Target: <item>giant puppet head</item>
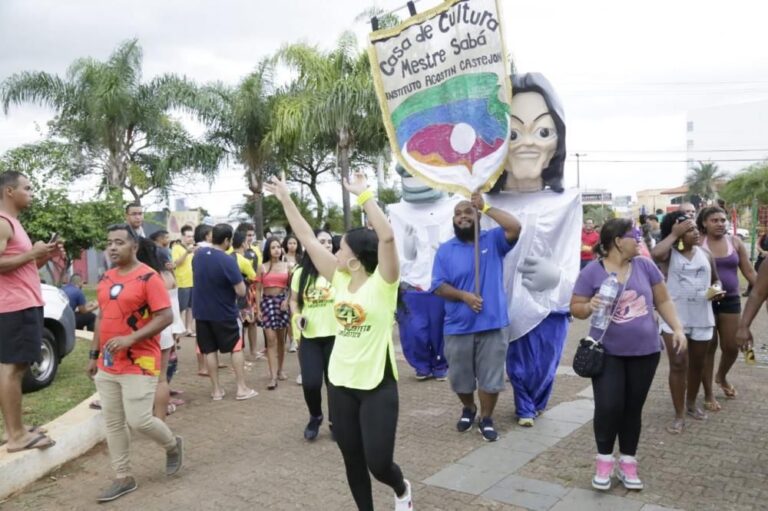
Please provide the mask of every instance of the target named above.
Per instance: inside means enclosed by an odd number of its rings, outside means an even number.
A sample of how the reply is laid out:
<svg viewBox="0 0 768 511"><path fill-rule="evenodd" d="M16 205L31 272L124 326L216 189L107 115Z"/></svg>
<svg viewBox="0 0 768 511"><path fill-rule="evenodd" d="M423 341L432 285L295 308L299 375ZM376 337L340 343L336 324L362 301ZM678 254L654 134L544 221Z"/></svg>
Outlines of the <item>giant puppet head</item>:
<svg viewBox="0 0 768 511"><path fill-rule="evenodd" d="M443 197L445 193L439 190L430 187L420 180L414 177L405 169L400 164L396 164L396 172L401 176L402 184L402 197L404 201L412 203L425 203L434 202Z"/></svg>
<svg viewBox="0 0 768 511"><path fill-rule="evenodd" d="M548 188L557 192L563 192L562 182L564 162L566 156L564 112L560 101L548 80L539 73L512 75L513 94L511 106L511 130L508 153L505 170L490 192L505 190L524 192L533 192Z"/></svg>

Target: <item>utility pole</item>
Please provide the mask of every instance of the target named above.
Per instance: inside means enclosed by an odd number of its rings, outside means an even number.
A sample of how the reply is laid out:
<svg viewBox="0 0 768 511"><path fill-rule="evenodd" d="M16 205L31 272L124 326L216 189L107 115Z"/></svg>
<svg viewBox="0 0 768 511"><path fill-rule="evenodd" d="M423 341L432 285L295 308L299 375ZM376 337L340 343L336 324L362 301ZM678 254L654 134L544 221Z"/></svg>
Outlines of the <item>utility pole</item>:
<svg viewBox="0 0 768 511"><path fill-rule="evenodd" d="M585 153L574 153L575 156L577 161L577 188L581 189L580 188L580 157L583 157L588 155Z"/></svg>

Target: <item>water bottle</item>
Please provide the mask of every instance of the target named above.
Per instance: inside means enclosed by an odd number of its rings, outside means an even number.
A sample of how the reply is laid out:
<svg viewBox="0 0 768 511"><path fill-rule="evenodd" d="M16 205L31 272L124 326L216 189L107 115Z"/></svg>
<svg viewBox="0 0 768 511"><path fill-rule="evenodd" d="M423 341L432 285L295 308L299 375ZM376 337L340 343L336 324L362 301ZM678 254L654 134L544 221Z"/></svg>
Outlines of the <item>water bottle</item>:
<svg viewBox="0 0 768 511"><path fill-rule="evenodd" d="M606 330L611 321L613 305L619 290L619 283L616 273L611 273L601 285L598 294L603 302L603 306L594 311L591 318L591 326L600 330Z"/></svg>

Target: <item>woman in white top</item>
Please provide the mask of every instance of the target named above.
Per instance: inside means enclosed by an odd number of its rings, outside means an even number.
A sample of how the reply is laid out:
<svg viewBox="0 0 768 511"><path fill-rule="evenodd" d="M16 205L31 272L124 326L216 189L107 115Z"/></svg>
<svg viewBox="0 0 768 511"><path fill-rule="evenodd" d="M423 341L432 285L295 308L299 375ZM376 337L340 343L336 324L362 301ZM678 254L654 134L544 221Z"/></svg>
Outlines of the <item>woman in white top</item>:
<svg viewBox="0 0 768 511"><path fill-rule="evenodd" d="M680 210L666 214L661 225L662 241L655 246L651 254L667 278L667 286L688 340L688 351L682 351L677 355L672 348L672 330L662 320L660 323L670 362L669 385L675 412L675 419L667 428L668 432L679 435L684 429L684 412L698 421L708 418L705 413L696 403L700 381L704 383L705 395L712 395L712 380L703 380L704 367L709 343L714 335L715 320L711 304L711 299L724 297L711 253L699 246L700 234L694 221ZM687 369L687 397L686 392L686 365Z"/></svg>

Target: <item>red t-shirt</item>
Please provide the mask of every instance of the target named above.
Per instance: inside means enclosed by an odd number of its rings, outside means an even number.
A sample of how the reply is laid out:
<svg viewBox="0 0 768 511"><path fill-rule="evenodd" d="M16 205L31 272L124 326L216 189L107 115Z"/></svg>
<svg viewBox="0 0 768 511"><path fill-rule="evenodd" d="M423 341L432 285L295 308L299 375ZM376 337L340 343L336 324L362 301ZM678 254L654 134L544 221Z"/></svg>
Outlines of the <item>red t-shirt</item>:
<svg viewBox="0 0 768 511"><path fill-rule="evenodd" d="M600 234L595 230L588 232L582 229L581 239L581 243L582 247L581 252L581 260L592 260L594 256L592 249L600 240ZM588 245L589 249L585 249Z"/></svg>
<svg viewBox="0 0 768 511"><path fill-rule="evenodd" d="M108 270L100 280L97 289L97 297L100 309L100 324L99 333L100 349L103 353L106 342L115 337L128 335L140 329L150 321L152 314L171 307L170 296L160 275L148 266L141 263L136 269L125 275L120 275L117 268ZM99 369L114 374L160 375L161 355L158 335L137 342L126 350L120 350L113 353L113 366L104 368L102 355L98 363Z"/></svg>

